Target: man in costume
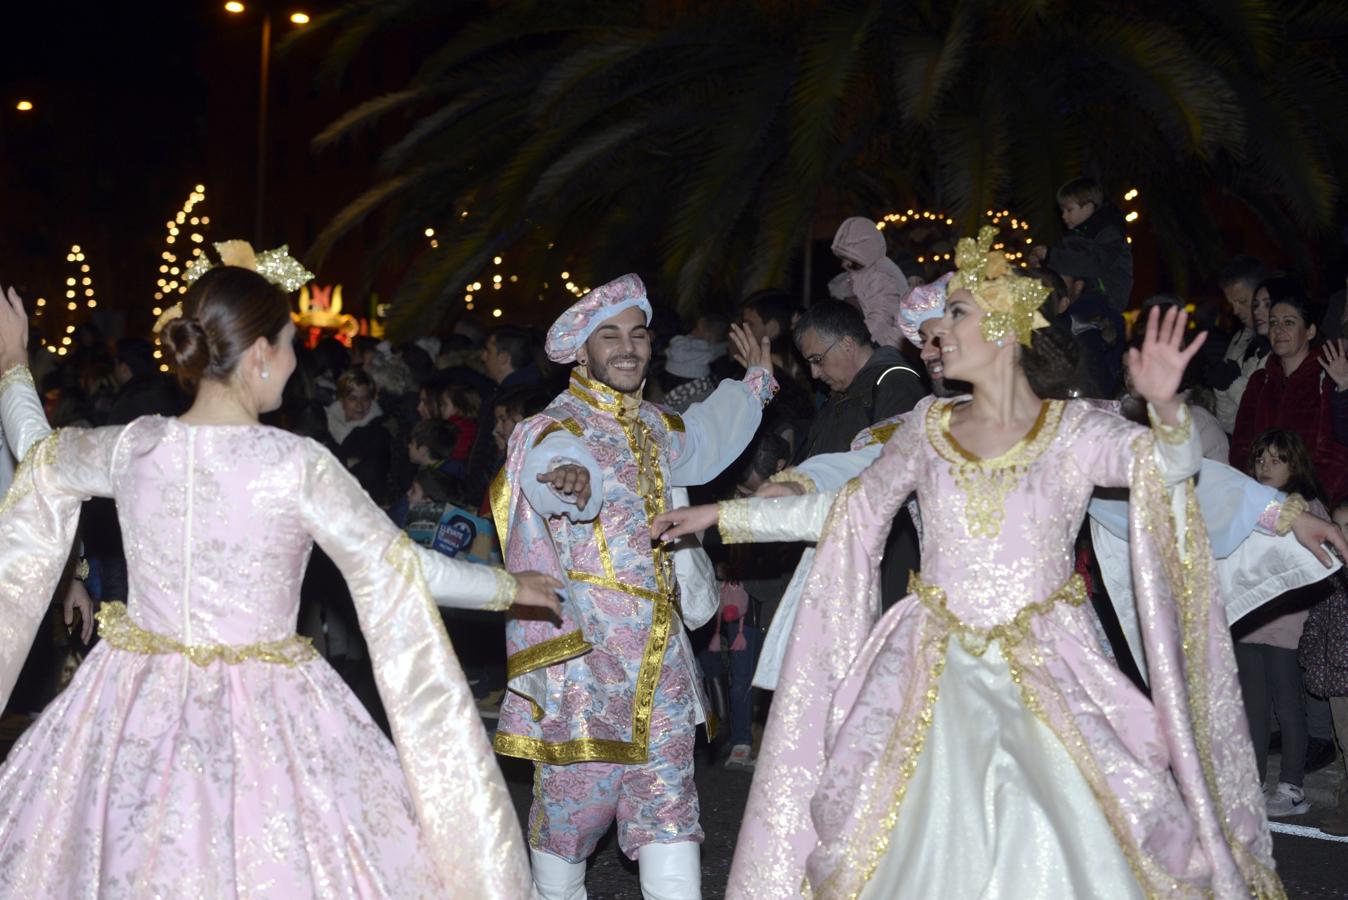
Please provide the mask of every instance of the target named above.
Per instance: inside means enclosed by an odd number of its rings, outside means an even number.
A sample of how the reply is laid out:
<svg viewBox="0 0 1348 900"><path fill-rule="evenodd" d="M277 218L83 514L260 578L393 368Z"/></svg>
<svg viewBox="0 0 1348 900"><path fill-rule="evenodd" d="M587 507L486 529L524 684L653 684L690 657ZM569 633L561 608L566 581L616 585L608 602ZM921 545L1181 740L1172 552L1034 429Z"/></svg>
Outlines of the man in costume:
<svg viewBox="0 0 1348 900"><path fill-rule="evenodd" d="M545 349L553 362L576 364L567 389L542 413L521 422L511 435L505 468L492 488L493 513L510 563L526 560L567 583L561 621L517 618L507 624L509 691L495 740L496 752L536 762L535 790L528 831L536 886L544 900L584 898L585 861L616 817L621 850L639 862L643 895L661 900L700 897L698 802L693 779L693 746L699 713L692 660L683 628L681 602L680 554L652 543L650 519L671 507L678 487L704 483L717 475L748 446L774 388L767 340L756 346L746 332L735 326L731 336L748 371L743 381L725 381L705 400L678 416L640 399L650 357L650 305L640 278L629 274L589 292L550 328Z"/></svg>

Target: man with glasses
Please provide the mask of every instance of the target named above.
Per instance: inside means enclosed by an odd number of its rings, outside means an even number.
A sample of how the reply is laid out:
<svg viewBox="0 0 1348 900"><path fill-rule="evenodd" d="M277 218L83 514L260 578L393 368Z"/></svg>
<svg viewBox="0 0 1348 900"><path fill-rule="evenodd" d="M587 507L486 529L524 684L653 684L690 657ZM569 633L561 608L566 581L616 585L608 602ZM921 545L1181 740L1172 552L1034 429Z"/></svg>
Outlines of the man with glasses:
<svg viewBox="0 0 1348 900"><path fill-rule="evenodd" d="M929 392L920 374L904 360L895 346L874 346L863 314L850 304L836 300L817 301L802 314L792 331L797 347L809 366L811 375L830 389L829 397L813 421L802 446L801 460L824 453L846 452L859 432L884 419L909 411ZM882 571L882 597L887 601L904 596L909 568L916 568L918 558L915 531L906 512L900 514L890 535Z"/></svg>

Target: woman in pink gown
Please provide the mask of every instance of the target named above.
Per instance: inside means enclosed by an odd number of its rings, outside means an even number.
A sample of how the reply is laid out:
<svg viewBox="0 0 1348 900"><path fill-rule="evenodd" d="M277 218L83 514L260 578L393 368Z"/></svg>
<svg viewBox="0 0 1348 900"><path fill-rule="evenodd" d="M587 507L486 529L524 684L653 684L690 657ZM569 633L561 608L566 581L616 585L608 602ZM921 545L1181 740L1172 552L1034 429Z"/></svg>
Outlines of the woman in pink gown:
<svg viewBox="0 0 1348 900"><path fill-rule="evenodd" d="M1129 365L1139 390L1150 402L1153 427L1146 429L1077 401L1045 401L1034 395L1021 365L1044 362L1033 334L1041 326L1038 283L1017 275L985 236L963 241L945 315L937 329L947 378L971 382L972 397L923 400L900 425L875 463L838 493L744 500L665 513L651 527L668 539L717 523L726 541L817 540L819 545L788 645L732 868L729 898L941 898L1282 896L1234 672L1231 646L1190 478L1200 466L1201 446L1175 389L1201 338L1182 351L1183 314L1148 322L1148 341ZM1095 486L1131 487L1135 585L1153 695L1145 697L1099 649L1081 580L1073 571L1073 546ZM923 524L922 571L912 579L913 593L879 618L878 565L892 516L915 490Z"/></svg>
<svg viewBox="0 0 1348 900"><path fill-rule="evenodd" d="M101 638L66 689L22 736L0 772L0 897L490 897L511 900L530 895L531 881L513 808L434 603L497 610L515 603L556 608L550 579L462 563L412 546L333 456L315 442L257 423L257 414L275 408L295 363L288 299L254 271L227 265L204 274L183 299L184 316L168 323L160 338L181 376L199 386L194 407L181 418L144 417L122 427L49 431L25 366L26 318L16 295L0 303L0 408L6 434L24 458L0 511L0 707L6 700L70 550L82 500L94 495L116 498L128 558L129 602L105 605L99 616ZM397 746L389 743L339 677L295 631L301 581L314 540L335 560L350 584Z"/></svg>

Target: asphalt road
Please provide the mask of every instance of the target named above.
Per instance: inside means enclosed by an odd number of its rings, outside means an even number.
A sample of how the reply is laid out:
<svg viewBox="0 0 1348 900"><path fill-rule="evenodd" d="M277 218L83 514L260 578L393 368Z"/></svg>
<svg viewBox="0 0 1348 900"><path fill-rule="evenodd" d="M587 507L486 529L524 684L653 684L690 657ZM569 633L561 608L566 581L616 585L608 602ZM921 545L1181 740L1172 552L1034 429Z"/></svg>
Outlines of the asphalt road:
<svg viewBox="0 0 1348 900"><path fill-rule="evenodd" d="M724 896L734 846L751 779L751 773L725 770L721 765L706 765L700 758L697 776L705 838L702 859L703 892L705 900L717 900ZM1290 900L1336 900L1348 897L1348 843L1274 832L1274 855ZM586 880L590 900L641 900L636 863L627 860L617 846L616 833L611 830L590 862ZM531 792L531 767L516 760L500 759L522 823L526 824ZM1312 825L1314 818L1284 820Z"/></svg>

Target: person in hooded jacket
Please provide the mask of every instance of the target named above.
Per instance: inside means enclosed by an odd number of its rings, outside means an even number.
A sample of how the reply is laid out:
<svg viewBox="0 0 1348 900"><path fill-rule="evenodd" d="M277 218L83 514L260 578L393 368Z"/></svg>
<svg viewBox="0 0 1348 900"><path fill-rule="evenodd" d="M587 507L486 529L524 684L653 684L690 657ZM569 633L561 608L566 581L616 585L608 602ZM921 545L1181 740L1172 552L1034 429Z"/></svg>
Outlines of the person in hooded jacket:
<svg viewBox="0 0 1348 900"><path fill-rule="evenodd" d="M873 342L882 347L900 347L901 334L896 323L900 300L909 292L908 281L899 266L888 258L885 238L875 222L863 217L850 217L843 222L836 233L831 249L845 269L829 283L830 294L838 300L855 300L861 311Z"/></svg>

